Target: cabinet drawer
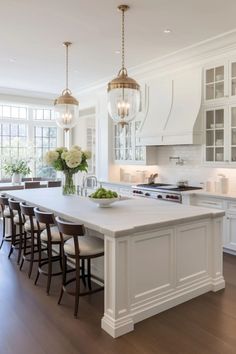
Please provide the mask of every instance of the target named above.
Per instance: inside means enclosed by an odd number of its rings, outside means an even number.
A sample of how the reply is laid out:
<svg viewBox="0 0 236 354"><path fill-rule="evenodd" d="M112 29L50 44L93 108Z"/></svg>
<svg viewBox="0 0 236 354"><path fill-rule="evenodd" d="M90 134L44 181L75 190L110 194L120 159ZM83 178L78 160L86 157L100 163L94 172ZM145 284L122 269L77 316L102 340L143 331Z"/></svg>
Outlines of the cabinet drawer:
<svg viewBox="0 0 236 354"><path fill-rule="evenodd" d="M229 201L227 204L227 209L230 211L236 212L236 201L231 201L233 202Z"/></svg>
<svg viewBox="0 0 236 354"><path fill-rule="evenodd" d="M196 198L194 204L194 205L209 208L220 209L224 209L224 201L220 199L215 199Z"/></svg>

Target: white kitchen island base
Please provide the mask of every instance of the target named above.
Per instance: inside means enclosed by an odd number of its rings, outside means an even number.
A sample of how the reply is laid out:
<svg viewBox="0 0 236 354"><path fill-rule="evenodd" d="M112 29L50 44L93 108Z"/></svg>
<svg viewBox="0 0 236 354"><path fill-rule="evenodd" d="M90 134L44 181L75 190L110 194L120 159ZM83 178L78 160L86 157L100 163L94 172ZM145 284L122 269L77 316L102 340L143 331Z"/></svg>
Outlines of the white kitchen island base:
<svg viewBox="0 0 236 354"><path fill-rule="evenodd" d="M110 208L99 208L87 198L76 196L63 196L60 188L51 188L47 189L8 191L8 195L54 213L68 220L82 223L90 230L104 239L105 248L104 275L105 280L104 301L104 315L102 319L102 328L112 336L117 337L133 330L134 324L140 321L209 291L217 291L224 288L225 284L222 272L222 224L224 212L219 210L180 205L176 203L169 203L147 198L134 198L119 201Z"/></svg>
<svg viewBox="0 0 236 354"><path fill-rule="evenodd" d="M225 287L225 283L222 273L222 251L221 238L222 222L220 218L182 224L175 227L165 228L141 234L117 238L105 236L105 312L102 322L102 328L112 336L117 337L133 330L134 324L145 319L209 291L217 291Z"/></svg>

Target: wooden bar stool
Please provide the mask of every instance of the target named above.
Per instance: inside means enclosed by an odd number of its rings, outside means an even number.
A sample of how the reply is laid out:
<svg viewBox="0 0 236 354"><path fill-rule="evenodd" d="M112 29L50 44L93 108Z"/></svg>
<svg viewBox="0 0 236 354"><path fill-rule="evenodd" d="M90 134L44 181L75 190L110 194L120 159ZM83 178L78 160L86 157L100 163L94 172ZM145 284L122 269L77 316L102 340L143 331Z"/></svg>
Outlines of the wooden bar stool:
<svg viewBox="0 0 236 354"><path fill-rule="evenodd" d="M21 263L20 262L22 252L23 238L23 234L24 230L23 226L25 222L25 218L21 215L20 201L17 201L10 197L8 201L9 205L10 215L12 234L12 239L10 251L8 257L10 258L11 255L14 249L16 249L16 246L18 246L18 251L17 264ZM17 233L17 226L19 229L19 233Z"/></svg>
<svg viewBox="0 0 236 354"><path fill-rule="evenodd" d="M2 218L3 222L2 223L2 238L0 246L0 250L2 247L4 242L12 242L12 232L11 230L11 235L6 236L6 222L11 219L11 215L10 212L8 199L10 199L3 194L1 195L0 196L0 203Z"/></svg>
<svg viewBox="0 0 236 354"><path fill-rule="evenodd" d="M48 181L47 184L48 189L49 188L54 187L61 187L62 182L60 181Z"/></svg>
<svg viewBox="0 0 236 354"><path fill-rule="evenodd" d="M96 237L90 236L85 235L85 229L83 225L79 224L62 221L59 217L56 217L56 220L60 233L62 241L66 235L73 237L64 243L63 252L63 273L61 291L58 303L60 305L64 292L66 292L71 295L75 296L74 312L74 316L77 317L79 304L79 297L87 295L103 290L105 286L99 286L92 290L91 281L91 277L98 280L101 282L103 281L97 277L91 275L91 269L90 271L91 262L90 264L91 259L100 257L104 255L104 241ZM85 276L88 280L88 284L89 290L81 292L80 289L80 279L83 275L81 277L80 270L80 260L87 260L87 273ZM67 280L67 259L71 259L75 261L75 270L76 274L74 279ZM75 291L70 291L67 289L67 285L74 281L75 281Z"/></svg>
<svg viewBox="0 0 236 354"><path fill-rule="evenodd" d="M35 254L39 253L40 236L40 232L44 230L45 229L45 225L40 223L39 225L40 231L38 229L37 220L36 222L34 211L34 207L28 205L24 202L20 203L21 213L25 219L26 220L24 224L24 239L23 254L20 266L20 270L22 269L24 262L25 261L29 262L28 278L29 277L30 278L32 271L34 262L39 262L39 257L35 258ZM27 245L27 241L31 241L29 247ZM40 251L44 251L48 249L46 248L42 249ZM27 248L30 248L29 252Z"/></svg>
<svg viewBox="0 0 236 354"><path fill-rule="evenodd" d="M59 262L62 270L62 257L63 243L61 240L60 234L58 228L55 224L54 214L49 212L41 211L38 207L34 208L34 212L38 227L39 232L40 230L40 224L44 224L45 230L40 233L39 252L39 259L37 275L35 281L35 285L36 285L40 274L47 276L47 289L46 287L47 294L49 294L51 282L51 278L62 274L62 271L58 272L52 272L52 266L53 262ZM41 245L42 243L46 244L47 254L47 259L45 260L42 259L42 250ZM53 255L53 246L59 246L59 255ZM42 268L46 265L48 266L47 271ZM65 241L71 236L65 236Z"/></svg>
<svg viewBox="0 0 236 354"><path fill-rule="evenodd" d="M40 181L26 181L24 184L25 189L33 189L42 187L40 185Z"/></svg>

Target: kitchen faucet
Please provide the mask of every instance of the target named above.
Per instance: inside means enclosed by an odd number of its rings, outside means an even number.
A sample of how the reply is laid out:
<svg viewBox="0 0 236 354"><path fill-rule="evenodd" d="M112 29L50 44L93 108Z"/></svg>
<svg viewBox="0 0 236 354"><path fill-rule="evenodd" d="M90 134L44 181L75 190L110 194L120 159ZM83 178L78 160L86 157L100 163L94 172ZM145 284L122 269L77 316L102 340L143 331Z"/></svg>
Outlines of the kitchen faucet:
<svg viewBox="0 0 236 354"><path fill-rule="evenodd" d="M94 175L90 175L92 176L84 176L82 184L82 187L80 189L80 193L78 193L82 196L87 196L87 188L90 187L92 188L97 187L98 182L97 181L97 177ZM91 183L88 187L88 181L92 182Z"/></svg>
<svg viewBox="0 0 236 354"><path fill-rule="evenodd" d="M184 164L184 160L181 158L177 156L170 156L169 159L169 161L176 160L176 165L183 166Z"/></svg>

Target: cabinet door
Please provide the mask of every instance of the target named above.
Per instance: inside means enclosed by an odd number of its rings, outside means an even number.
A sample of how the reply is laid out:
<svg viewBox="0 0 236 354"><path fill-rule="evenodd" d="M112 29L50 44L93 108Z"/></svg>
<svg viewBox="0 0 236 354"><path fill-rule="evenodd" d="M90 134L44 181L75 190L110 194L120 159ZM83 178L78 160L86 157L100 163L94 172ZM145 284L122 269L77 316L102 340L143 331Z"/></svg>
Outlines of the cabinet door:
<svg viewBox="0 0 236 354"><path fill-rule="evenodd" d="M231 163L235 163L236 161L236 105L234 105L229 108L230 112L229 117L230 120L229 125L230 129L229 133L230 155L230 161Z"/></svg>
<svg viewBox="0 0 236 354"><path fill-rule="evenodd" d="M208 68L205 69L204 76L204 88L205 94L204 92L205 99L206 101L220 99L220 98L224 98L227 94L228 89L227 84L227 66L223 64L221 65L215 66Z"/></svg>
<svg viewBox="0 0 236 354"><path fill-rule="evenodd" d="M206 145L205 152L205 162L224 162L226 159L226 152L225 145L226 141L225 136L225 119L226 111L224 107L218 107L220 108L209 109L205 111L205 147Z"/></svg>
<svg viewBox="0 0 236 354"><path fill-rule="evenodd" d="M226 223L227 237L224 241L224 245L225 247L234 251L236 251L236 214L234 213L226 213Z"/></svg>
<svg viewBox="0 0 236 354"><path fill-rule="evenodd" d="M235 95L236 97L236 58L235 60L230 62L229 73L229 78L230 92L230 96L234 97Z"/></svg>

